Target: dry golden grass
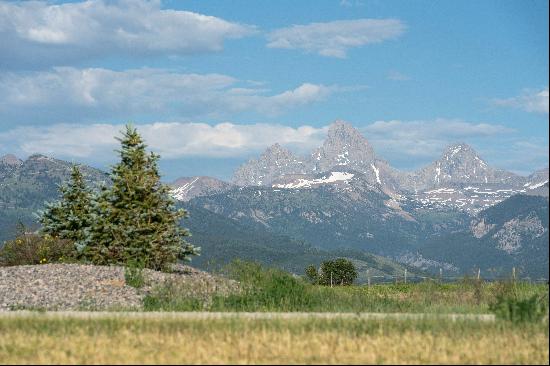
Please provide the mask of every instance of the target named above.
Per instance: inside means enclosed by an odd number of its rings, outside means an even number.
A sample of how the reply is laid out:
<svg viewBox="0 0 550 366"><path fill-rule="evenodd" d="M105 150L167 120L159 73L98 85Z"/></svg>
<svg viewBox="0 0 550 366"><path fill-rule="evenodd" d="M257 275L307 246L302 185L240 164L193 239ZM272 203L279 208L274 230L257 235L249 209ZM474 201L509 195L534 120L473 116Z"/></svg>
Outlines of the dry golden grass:
<svg viewBox="0 0 550 366"><path fill-rule="evenodd" d="M0 324L0 363L15 364L112 364L227 364L294 364L298 363L351 364L417 364L421 363L442 364L549 364L547 325L513 326L507 323L485 324L466 323L367 321L292 321L213 320L202 321L118 320L79 320L1 319Z"/></svg>

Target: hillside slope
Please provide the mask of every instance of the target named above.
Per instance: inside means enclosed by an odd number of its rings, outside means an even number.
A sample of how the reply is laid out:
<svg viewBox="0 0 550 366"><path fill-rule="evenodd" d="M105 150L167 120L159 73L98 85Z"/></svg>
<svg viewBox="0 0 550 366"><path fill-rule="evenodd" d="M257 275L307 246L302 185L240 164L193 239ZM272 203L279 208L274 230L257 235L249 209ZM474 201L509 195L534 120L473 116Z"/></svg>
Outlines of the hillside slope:
<svg viewBox="0 0 550 366"><path fill-rule="evenodd" d="M201 255L192 259L192 265L198 268L210 270L218 268L235 259L256 261L268 266L281 268L296 274L303 274L306 266L312 264L318 267L323 260L341 257L348 258L355 262L360 271L360 281L364 282L366 278L366 270L370 269L371 276L397 275L402 276L406 268L411 275L422 273L421 271L363 251L346 249L326 250L315 248L303 241L296 240L284 235L273 233L259 227L240 223L207 210L191 202L182 206L190 212L189 218L183 220L183 226L191 230L192 236L187 240L197 246L201 246Z"/></svg>
<svg viewBox="0 0 550 366"><path fill-rule="evenodd" d="M434 259L443 259L461 268L466 272L472 272L480 268L484 271L486 276L501 276L510 275L511 269L515 267L520 275L536 278L548 278L549 259L548 239L549 218L548 209L548 198L539 196L517 195L481 212L472 220L468 229L434 238L418 250L425 256Z"/></svg>

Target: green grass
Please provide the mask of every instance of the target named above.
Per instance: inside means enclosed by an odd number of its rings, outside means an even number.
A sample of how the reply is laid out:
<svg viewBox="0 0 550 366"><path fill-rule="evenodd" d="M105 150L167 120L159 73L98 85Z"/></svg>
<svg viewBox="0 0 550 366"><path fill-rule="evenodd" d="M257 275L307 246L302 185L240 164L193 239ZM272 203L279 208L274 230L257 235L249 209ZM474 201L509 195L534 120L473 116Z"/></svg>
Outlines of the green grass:
<svg viewBox="0 0 550 366"><path fill-rule="evenodd" d="M366 286L340 286L332 288L324 286L312 285L283 271L275 269L266 269L257 264L244 262L235 262L225 269L225 275L241 283L241 290L236 293L199 298L189 296L185 288L171 283L156 288L144 300L145 311L194 311L198 310L217 311L260 311L283 312L301 311L308 312L382 312L445 313L486 313L495 308L499 301L506 302L511 298L520 301L536 298L537 304L547 312L548 304L548 286L523 283L491 283L465 279L461 282L440 284L432 281L413 284L393 284Z"/></svg>

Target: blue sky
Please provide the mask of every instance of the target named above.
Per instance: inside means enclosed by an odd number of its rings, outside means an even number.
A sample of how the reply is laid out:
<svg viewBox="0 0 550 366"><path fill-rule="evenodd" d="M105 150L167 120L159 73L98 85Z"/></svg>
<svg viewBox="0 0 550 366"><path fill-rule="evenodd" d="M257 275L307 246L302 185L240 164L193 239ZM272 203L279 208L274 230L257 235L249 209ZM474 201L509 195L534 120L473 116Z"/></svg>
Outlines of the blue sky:
<svg viewBox="0 0 550 366"><path fill-rule="evenodd" d="M437 158L447 144L457 141L470 143L491 165L523 174L548 166L548 1L370 1L362 0L301 2L289 1L93 1L83 2L0 2L0 122L0 154L14 153L23 158L35 151L104 168L115 160L113 137L125 122L133 121L145 136L151 148L163 155L161 167L166 180L188 175L210 175L228 180L236 167L276 141L303 155L322 143L328 124L342 118L362 131L380 156L404 171L418 168Z"/></svg>

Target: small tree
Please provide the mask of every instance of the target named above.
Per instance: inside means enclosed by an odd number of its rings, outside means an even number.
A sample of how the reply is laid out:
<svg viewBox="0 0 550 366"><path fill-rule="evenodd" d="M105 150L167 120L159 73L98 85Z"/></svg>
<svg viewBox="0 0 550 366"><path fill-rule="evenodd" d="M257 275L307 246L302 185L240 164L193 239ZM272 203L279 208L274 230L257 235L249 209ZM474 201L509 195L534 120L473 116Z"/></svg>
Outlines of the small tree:
<svg viewBox="0 0 550 366"><path fill-rule="evenodd" d="M188 215L184 209L176 210L172 199L169 194L170 187L161 183L157 164L159 156L153 153L147 154L145 144L135 128L128 125L122 138L118 139L121 143L120 162L113 167L111 174L112 186L103 189L94 200L91 215L90 235L86 236L85 258L96 264L125 263L139 263L145 267L160 270L168 269L170 265L180 259L184 260L198 253L198 249L185 241L184 237L191 234L180 226L180 220Z"/></svg>
<svg viewBox="0 0 550 366"><path fill-rule="evenodd" d="M315 284L319 281L317 269L314 265L310 265L306 267L305 272L306 278L313 284Z"/></svg>
<svg viewBox="0 0 550 366"><path fill-rule="evenodd" d="M51 203L47 203L44 211L39 212L39 221L42 225L42 233L55 237L72 241L78 247L82 248L86 235L86 231L90 225L90 211L92 195L91 191L87 188L82 173L76 165L72 167L70 182L66 185L60 187L61 196L60 200Z"/></svg>
<svg viewBox="0 0 550 366"><path fill-rule="evenodd" d="M356 279L358 275L357 271L354 264L350 260L343 258L339 258L339 259L324 261L321 265L319 280L321 284L327 285L331 285L331 281L335 285L351 285Z"/></svg>

